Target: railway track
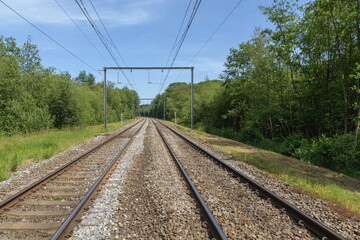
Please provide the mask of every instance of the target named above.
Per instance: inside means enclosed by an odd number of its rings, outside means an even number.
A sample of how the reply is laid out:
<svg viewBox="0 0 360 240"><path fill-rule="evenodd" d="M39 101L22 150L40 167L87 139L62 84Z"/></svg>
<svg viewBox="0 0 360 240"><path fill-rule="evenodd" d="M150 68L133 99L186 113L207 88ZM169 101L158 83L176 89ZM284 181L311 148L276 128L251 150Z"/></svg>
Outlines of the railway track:
<svg viewBox="0 0 360 240"><path fill-rule="evenodd" d="M222 185L225 188L229 188L229 191L239 196L233 198L226 198L229 196L222 196L229 202L234 199L239 199L253 198L254 194L260 199L259 204L268 204L267 208L269 212L272 208L276 208L272 213L277 215L276 210L277 209L281 216L285 213L292 218L292 222L288 225L298 225L294 228L301 228L302 226L311 231L311 234L304 234L299 238L309 238L334 239L346 239L318 221L311 217L258 183L218 158L165 124L160 121L156 120L155 126L185 179L196 199L203 215L214 238L219 239L227 239L227 237L234 239L242 238L235 232L223 230L222 227L228 227L229 221L224 215L230 215L241 214L231 209L226 209L222 208L223 213L219 213L221 208L216 200L216 196L213 197L206 188L210 185L205 184L213 179L211 178L223 177L222 181L227 180L229 184ZM216 169L206 166L209 162L204 163L204 157L220 167L227 172L227 176L223 174L218 174ZM186 151L189 155L198 156L191 162L197 162L195 165L186 160L186 156L175 150L175 148L182 148L182 151ZM194 167L197 164L204 164L206 175L214 175L206 179L204 176L200 177L198 175L204 174ZM172 148L166 138L181 139L182 143L180 147L174 144ZM234 179L238 182L246 183L247 190L242 186L234 184ZM257 219L267 225L269 220ZM216 209L216 217L210 210ZM253 194L245 192L249 190L253 192ZM257 206L251 210L253 212L258 206ZM237 224L231 224L232 228ZM200 194L206 195L202 198ZM216 183L221 184L221 180ZM258 214L255 210L254 215ZM244 193L238 191L241 189ZM208 200L204 202L203 198ZM196 188L202 189L198 191ZM209 207L205 204L209 203ZM196 150L196 153L191 152ZM217 202L214 205L213 201ZM216 220L219 219L219 224ZM250 222L254 219L249 219ZM282 217L285 221L287 219Z"/></svg>
<svg viewBox="0 0 360 240"><path fill-rule="evenodd" d="M108 176L137 133L142 127L145 121L139 121L134 124L59 168L0 203L0 239L61 239L65 238L80 217L81 213L85 210Z"/></svg>

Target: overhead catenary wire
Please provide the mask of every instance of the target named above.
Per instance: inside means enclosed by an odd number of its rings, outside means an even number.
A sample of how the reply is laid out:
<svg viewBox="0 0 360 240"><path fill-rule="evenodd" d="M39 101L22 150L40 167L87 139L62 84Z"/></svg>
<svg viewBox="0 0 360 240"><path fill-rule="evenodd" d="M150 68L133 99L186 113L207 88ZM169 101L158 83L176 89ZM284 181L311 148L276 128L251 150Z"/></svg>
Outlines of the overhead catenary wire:
<svg viewBox="0 0 360 240"><path fill-rule="evenodd" d="M120 57L124 64L125 66L126 64L123 57L117 48L113 40L104 24L98 12L93 4L91 0L89 0L90 3L92 7L104 29L112 45L115 49Z"/></svg>
<svg viewBox="0 0 360 240"><path fill-rule="evenodd" d="M167 60L165 64L165 66L167 66L169 62L169 61L174 49L175 49L177 41L184 23L187 15L190 8L190 7L192 0L190 0L186 10L183 18L181 24L177 33L177 35L173 44L173 46L171 50ZM163 72L162 72L161 77L161 81L159 82L162 82Z"/></svg>
<svg viewBox="0 0 360 240"><path fill-rule="evenodd" d="M75 0L82 12L99 38L104 46L106 50L107 50L111 57L117 65L119 65L116 58L114 56L111 50L112 49L109 49L108 45L104 42L104 38L100 31L98 29L95 23L86 9L82 1L83 0L80 0L81 4L80 4L78 0ZM84 6L81 6L82 5Z"/></svg>
<svg viewBox="0 0 360 240"><path fill-rule="evenodd" d="M110 63L100 51L94 44L90 39L82 30L79 26L67 12L57 0L54 1L57 3L57 4L62 10L71 21L76 27L79 31L87 40L95 49L103 58L104 60L110 64Z"/></svg>
<svg viewBox="0 0 360 240"><path fill-rule="evenodd" d="M91 26L94 30L97 35L104 46L117 66L120 67L120 65L111 49L107 43L107 40L101 32L97 26L95 22L86 8L82 0L75 0L77 4L81 10L84 15L87 19ZM129 84L133 89L135 89L134 87L126 75L123 70L121 72Z"/></svg>
<svg viewBox="0 0 360 240"><path fill-rule="evenodd" d="M189 30L192 23L198 10L201 3L201 0L196 0L195 4L194 5L193 10L190 16L186 27L179 41L178 41L176 50L170 65L170 67L173 67L174 64L181 48ZM169 69L161 85L159 92L159 95L168 77L170 72L170 69Z"/></svg>
<svg viewBox="0 0 360 240"><path fill-rule="evenodd" d="M198 50L187 63L186 66L187 67L201 51L210 41L217 32L233 13L235 11L242 1L243 0L239 0L237 3L227 15L220 24L210 36ZM177 79L177 81L178 81L183 71L184 70L180 71L179 75Z"/></svg>
<svg viewBox="0 0 360 240"><path fill-rule="evenodd" d="M101 73L96 70L96 69L79 57L72 52L57 41L42 30L19 13L7 4L2 0L0 0L0 2L16 14L32 26L36 29L41 33L51 40L74 57L99 74L102 75Z"/></svg>
<svg viewBox="0 0 360 240"><path fill-rule="evenodd" d="M118 49L107 29L100 16L97 10L92 1L93 0L89 0L89 1L97 16L104 29L106 33L109 38L111 44L115 49L125 66L128 66L125 61L124 58ZM131 70L131 74L134 84L136 90L137 88L134 76Z"/></svg>
<svg viewBox="0 0 360 240"><path fill-rule="evenodd" d="M188 66L191 62L200 52L207 44L217 32L227 20L233 13L240 4L242 1L243 0L239 0L238 2L232 9L220 24L210 36L205 42L198 50L189 61L186 66Z"/></svg>

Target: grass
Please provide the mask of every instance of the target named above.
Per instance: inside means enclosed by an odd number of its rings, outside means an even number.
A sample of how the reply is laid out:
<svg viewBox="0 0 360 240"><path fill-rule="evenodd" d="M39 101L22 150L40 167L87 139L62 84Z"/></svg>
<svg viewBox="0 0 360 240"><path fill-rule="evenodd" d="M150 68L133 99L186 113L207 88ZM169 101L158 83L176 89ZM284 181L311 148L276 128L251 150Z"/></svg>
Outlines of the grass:
<svg viewBox="0 0 360 240"><path fill-rule="evenodd" d="M329 203L331 207L338 211L344 217L351 217L360 220L360 193L348 190L326 179L309 177L302 174L294 168L288 168L275 163L273 161L255 156L250 156L235 152L230 154L237 159L248 163L260 169L276 176L284 181L293 185L292 191L306 194L315 197L321 198Z"/></svg>
<svg viewBox="0 0 360 240"><path fill-rule="evenodd" d="M60 130L54 129L42 130L37 132L26 134L18 134L11 136L0 136L0 181L8 179L19 167L46 159L47 159L63 151L72 146L85 141L93 137L102 133L108 133L116 129L121 127L121 122L107 124L107 129L105 130L102 125L89 126L83 127L77 127L65 128ZM123 125L129 124L132 120L132 119L124 121Z"/></svg>
<svg viewBox="0 0 360 240"><path fill-rule="evenodd" d="M202 131L195 130L191 133L189 128L177 125L180 130L187 132L224 152L229 154L236 159L245 162L274 176L292 185L291 191L303 193L313 197L320 198L324 200L335 210L340 213L343 218L352 218L360 220L360 181L356 179L337 173L327 169L318 167L305 162L269 151L261 149L238 142L206 133ZM167 123L173 125L173 123L169 122Z"/></svg>
<svg viewBox="0 0 360 240"><path fill-rule="evenodd" d="M62 197L60 196L52 196L51 199L54 200L62 200Z"/></svg>

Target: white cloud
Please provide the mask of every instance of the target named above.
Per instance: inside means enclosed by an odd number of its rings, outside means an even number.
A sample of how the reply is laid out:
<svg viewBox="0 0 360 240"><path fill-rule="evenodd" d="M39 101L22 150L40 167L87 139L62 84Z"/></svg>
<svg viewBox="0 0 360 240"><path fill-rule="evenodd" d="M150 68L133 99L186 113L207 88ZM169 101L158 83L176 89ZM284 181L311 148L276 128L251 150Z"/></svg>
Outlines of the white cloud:
<svg viewBox="0 0 360 240"><path fill-rule="evenodd" d="M164 2L164 0L121 1L121 2L113 0L93 0L93 2L105 24L111 27L140 24L151 20L156 17L156 6ZM30 21L36 24L40 23L43 24L57 25L72 24L68 18L58 6L55 1L43 0L5 0L6 5L7 4ZM69 0L57 0L74 20L83 21L87 21L85 17L80 10L75 1ZM14 13L4 5L0 3L0 25L7 25L19 24L20 20L23 21ZM97 20L97 17L88 1L83 1L94 20Z"/></svg>

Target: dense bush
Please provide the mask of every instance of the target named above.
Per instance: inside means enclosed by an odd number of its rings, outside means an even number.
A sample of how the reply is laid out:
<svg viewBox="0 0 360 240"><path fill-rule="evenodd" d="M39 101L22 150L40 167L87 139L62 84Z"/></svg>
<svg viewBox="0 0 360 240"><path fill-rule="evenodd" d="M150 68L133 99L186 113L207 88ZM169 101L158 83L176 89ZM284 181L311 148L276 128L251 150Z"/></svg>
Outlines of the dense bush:
<svg viewBox="0 0 360 240"><path fill-rule="evenodd" d="M3 130L10 133L13 132L30 132L34 130L43 128L47 128L52 126L52 121L50 113L46 109L40 108L36 106L30 106L20 101L15 100L11 100L8 104L4 111L5 118L3 118Z"/></svg>
<svg viewBox="0 0 360 240"><path fill-rule="evenodd" d="M333 137L327 137L323 135L317 139L313 139L313 140L309 142L304 140L301 145L295 152L294 156L307 162L339 172L355 177L360 178L360 147L355 145L354 144L354 136L351 134L345 134L343 135L336 135Z"/></svg>
<svg viewBox="0 0 360 240"><path fill-rule="evenodd" d="M263 136L257 128L250 127L246 127L241 129L238 135L238 140L243 142L255 145L257 145L262 141L264 137Z"/></svg>
<svg viewBox="0 0 360 240"><path fill-rule="evenodd" d="M56 74L54 68L43 68L40 63L40 59L36 45L31 43L30 37L23 46L18 46L13 38L8 38L0 37L0 135L6 135L21 132L30 132L40 129L53 127L58 128L69 126L80 126L103 123L103 84L99 83L95 84L95 77L91 74L81 71L77 77L73 78L66 72ZM122 89L118 89L112 84L108 84L108 122L119 121L122 112L128 118L132 117L133 103L134 98L138 99L137 93L126 88Z"/></svg>
<svg viewBox="0 0 360 240"><path fill-rule="evenodd" d="M237 132L230 128L218 128L206 127L204 130L209 133L215 135L230 139L237 140L238 140L238 137Z"/></svg>
<svg viewBox="0 0 360 240"><path fill-rule="evenodd" d="M280 145L279 150L280 153L289 156L293 156L298 148L307 141L303 134L299 133L294 133L286 137Z"/></svg>
<svg viewBox="0 0 360 240"><path fill-rule="evenodd" d="M274 150L274 143L269 139L264 138L258 129L254 128L248 127L242 129L238 132L235 131L231 128L216 128L208 126L207 126L203 129L207 132L211 134L238 141L243 142L248 144L265 148L265 149Z"/></svg>

